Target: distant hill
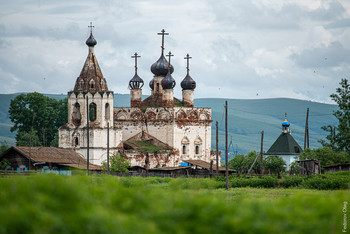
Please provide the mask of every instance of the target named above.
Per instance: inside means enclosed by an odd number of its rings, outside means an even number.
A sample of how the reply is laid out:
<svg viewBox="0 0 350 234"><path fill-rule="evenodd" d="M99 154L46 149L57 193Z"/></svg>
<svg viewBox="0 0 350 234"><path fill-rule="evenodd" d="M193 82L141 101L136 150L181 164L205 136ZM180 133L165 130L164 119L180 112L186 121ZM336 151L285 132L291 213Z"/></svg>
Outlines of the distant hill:
<svg viewBox="0 0 350 234"><path fill-rule="evenodd" d="M276 98L274 99L257 99L253 100L235 99L228 99L228 128L229 144L232 136L233 145L236 151L236 145L239 153L245 154L252 150L260 151L260 145L261 131L264 131L264 151L267 151L272 144L281 133L281 125L284 120L284 113L288 113L287 119L291 124L290 128L293 136L303 149L306 114L306 108L310 108L309 122L310 148L316 148L322 146L317 142L326 136L325 132L321 130L321 126L328 125L337 125L337 119L332 115L333 111L337 109L336 105L325 104L314 102L294 99L282 98ZM204 99L195 99L193 104L197 107L208 107L212 108L212 116L213 120L212 127L212 149L215 149L215 122L219 121L219 149L224 152L225 144L225 138L224 109L225 99L206 98ZM5 141L11 145L15 144L15 133L10 133L11 122L9 118L8 111L11 100L19 94L0 94L0 141ZM114 99L114 106L121 107L130 106L130 95L126 94L115 94ZM45 94L49 97L59 99L63 99L67 95ZM231 147L230 152L233 151Z"/></svg>

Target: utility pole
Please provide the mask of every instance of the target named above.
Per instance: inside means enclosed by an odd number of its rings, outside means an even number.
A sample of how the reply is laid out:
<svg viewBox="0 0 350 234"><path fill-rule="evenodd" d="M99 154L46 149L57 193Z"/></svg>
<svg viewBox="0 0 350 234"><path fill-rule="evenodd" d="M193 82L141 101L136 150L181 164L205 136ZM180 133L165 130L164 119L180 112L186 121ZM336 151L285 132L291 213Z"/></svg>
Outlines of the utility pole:
<svg viewBox="0 0 350 234"><path fill-rule="evenodd" d="M307 148L309 148L309 135L308 120L309 112L309 108L307 108L306 120L305 129L304 144L304 151Z"/></svg>
<svg viewBox="0 0 350 234"><path fill-rule="evenodd" d="M86 117L87 121L87 174L89 174L89 109L88 96L86 96L86 107L87 119Z"/></svg>
<svg viewBox="0 0 350 234"><path fill-rule="evenodd" d="M264 131L262 131L261 134L261 143L260 158L260 174L263 174L263 143Z"/></svg>
<svg viewBox="0 0 350 234"><path fill-rule="evenodd" d="M219 167L218 165L219 161L218 157L219 158L218 143L218 121L216 121L216 173L218 176L219 172Z"/></svg>
<svg viewBox="0 0 350 234"><path fill-rule="evenodd" d="M109 122L108 120L107 127L107 170L108 174L110 174L109 161Z"/></svg>
<svg viewBox="0 0 350 234"><path fill-rule="evenodd" d="M227 120L227 100L225 103L225 164L226 168L225 172L226 180L226 190L228 190L228 137Z"/></svg>

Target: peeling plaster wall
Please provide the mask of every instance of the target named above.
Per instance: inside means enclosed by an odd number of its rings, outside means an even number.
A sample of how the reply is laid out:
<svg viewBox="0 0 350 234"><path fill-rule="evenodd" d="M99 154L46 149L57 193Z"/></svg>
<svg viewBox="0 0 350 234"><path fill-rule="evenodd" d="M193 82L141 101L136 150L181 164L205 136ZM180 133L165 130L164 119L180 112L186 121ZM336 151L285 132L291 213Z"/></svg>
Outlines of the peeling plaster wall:
<svg viewBox="0 0 350 234"><path fill-rule="evenodd" d="M156 153L140 152L142 151L126 150L128 151L124 151L124 155L131 164L131 166L139 166L147 168L171 167L175 167L180 165L180 159L178 155L171 154L171 150L165 150L159 151Z"/></svg>
<svg viewBox="0 0 350 234"><path fill-rule="evenodd" d="M87 158L87 128L69 128L71 129L64 128L59 128L59 147L62 148L74 149L77 152L81 154L85 158ZM89 128L89 149L90 147L89 154L90 162L99 165L107 159L107 128ZM115 151L122 140L122 133L120 129L109 128L109 136L110 156ZM75 140L76 136L78 139L78 144L77 146Z"/></svg>
<svg viewBox="0 0 350 234"><path fill-rule="evenodd" d="M199 159L209 162L212 158L210 157L211 145L211 108L205 108L173 107L169 108L162 107L160 108L147 108L143 113L140 108L114 108L114 123L116 127L121 129L124 141L130 138L143 130L172 147L175 148L177 156L180 160L180 161L188 159ZM189 140L188 149L188 154L182 154L182 141L186 136ZM199 154L195 154L195 140L199 138L201 139L201 145Z"/></svg>
<svg viewBox="0 0 350 234"><path fill-rule="evenodd" d="M99 165L107 159L106 153L107 151L107 123L110 123L109 136L110 155L122 141L122 130L113 127L113 92L89 93L85 94L81 93L68 92L68 123L65 125L59 128L59 147L64 148L73 149L87 159L87 123L86 100L87 96L89 103L96 103L96 120L89 122L90 129L89 130L89 148L90 146L89 154L90 162ZM73 109L77 102L80 106L81 123L77 124L73 119ZM106 114L106 104L109 104L110 115Z"/></svg>

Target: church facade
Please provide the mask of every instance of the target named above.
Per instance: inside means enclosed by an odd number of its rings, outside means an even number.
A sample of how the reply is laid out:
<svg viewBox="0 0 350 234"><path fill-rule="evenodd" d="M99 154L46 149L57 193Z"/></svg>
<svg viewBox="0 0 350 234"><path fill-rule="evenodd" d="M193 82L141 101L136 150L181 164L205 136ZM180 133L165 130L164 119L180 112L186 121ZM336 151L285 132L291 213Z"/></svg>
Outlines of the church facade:
<svg viewBox="0 0 350 234"><path fill-rule="evenodd" d="M174 89L177 83L172 76L174 68L171 64L172 55L170 51L167 60L164 55L164 36L168 34L163 30L158 34L162 36L161 56L150 68L154 78L149 81L149 86L152 92L148 98L142 101L142 89L144 85L143 79L138 75L137 66L137 60L140 56L136 54L131 57L135 59L135 76L129 81L130 97L130 107L117 108L113 107L114 97L113 92L108 89L107 83L98 64L94 51L96 42L91 31L86 43L89 49L89 53L82 70L76 81L73 91L68 92L68 123L59 129L59 147L73 149L85 157L93 164L100 164L107 159L107 143L110 155L118 151L134 166L139 166L147 168L166 167L178 167L184 160L195 159L209 162L215 159L215 155L211 155L211 125L212 121L210 108L198 108L193 106L193 99L196 83L189 74L189 54L185 57L187 64L187 74L180 84L182 89L182 101L174 97ZM156 147L160 150L148 150L137 146L146 144Z"/></svg>

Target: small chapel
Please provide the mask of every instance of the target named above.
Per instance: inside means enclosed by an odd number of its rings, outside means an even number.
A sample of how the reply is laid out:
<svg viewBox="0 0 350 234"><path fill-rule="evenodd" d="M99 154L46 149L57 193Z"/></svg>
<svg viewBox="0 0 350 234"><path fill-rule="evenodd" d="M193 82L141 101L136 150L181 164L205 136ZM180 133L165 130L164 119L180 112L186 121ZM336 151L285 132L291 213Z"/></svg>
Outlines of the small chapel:
<svg viewBox="0 0 350 234"><path fill-rule="evenodd" d="M182 100L175 98L174 93L176 82L172 75L175 69L171 63L172 52L168 52L165 58L164 36L169 34L163 29L159 34L162 38L160 57L150 68L153 75L149 82L150 96L142 101L142 91L145 82L138 74L137 60L140 56L136 52L132 57L135 61L135 75L129 80L130 98L130 107L114 107L114 93L110 90L97 61L94 49L97 43L90 29L90 35L86 42L88 49L88 55L79 76L76 80L73 90L68 92L68 123L59 128L59 148L72 149L80 154L92 164L100 165L107 160L107 154L111 155L118 152L131 163L131 166L138 166L146 168L178 167L185 160L200 160L208 162L215 159L215 155L211 153L211 127L212 121L211 108L201 108L193 106L194 91L196 87L196 83L190 75L189 62L191 58L188 53L185 57L187 65L184 77L180 84L182 91Z"/></svg>

